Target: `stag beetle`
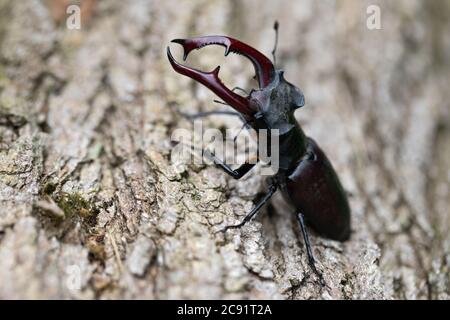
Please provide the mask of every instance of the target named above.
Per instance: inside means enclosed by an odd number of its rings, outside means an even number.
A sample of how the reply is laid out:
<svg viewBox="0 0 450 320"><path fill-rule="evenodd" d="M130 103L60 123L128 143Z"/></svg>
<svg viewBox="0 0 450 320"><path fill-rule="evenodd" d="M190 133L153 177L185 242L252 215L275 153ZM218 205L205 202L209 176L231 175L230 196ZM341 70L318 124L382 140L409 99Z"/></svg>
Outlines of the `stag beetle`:
<svg viewBox="0 0 450 320"><path fill-rule="evenodd" d="M294 116L294 110L305 106L305 99L301 90L285 80L282 70L278 70L274 68L278 34L278 23L275 23L276 38L274 48L272 52L274 63L259 51L240 41L226 36L205 36L186 39L175 39L171 41L180 44L184 50L184 61L192 50L201 48L208 45L220 45L225 47L225 56L232 52L243 55L250 60L254 67L259 88L253 90L244 97L227 88L218 77L220 66L210 72L203 72L178 63L173 57L168 46L167 51L168 58L174 70L199 82L209 88L227 104L236 110L238 115L253 129L279 129L279 170L269 181L268 192L245 217L241 223L225 227L224 231L233 228L239 228L252 219L277 190L281 190L284 197L296 210L296 217L303 235L310 267L317 275L322 285L325 283L321 274L316 268L305 221L315 229L322 236L339 241L346 241L350 236L350 207L344 190L335 171L327 157L314 140L306 136ZM234 169L210 152L208 155L216 165L234 178L239 179L252 169L255 164L245 163ZM190 115L194 117L201 117L225 112L215 111Z"/></svg>

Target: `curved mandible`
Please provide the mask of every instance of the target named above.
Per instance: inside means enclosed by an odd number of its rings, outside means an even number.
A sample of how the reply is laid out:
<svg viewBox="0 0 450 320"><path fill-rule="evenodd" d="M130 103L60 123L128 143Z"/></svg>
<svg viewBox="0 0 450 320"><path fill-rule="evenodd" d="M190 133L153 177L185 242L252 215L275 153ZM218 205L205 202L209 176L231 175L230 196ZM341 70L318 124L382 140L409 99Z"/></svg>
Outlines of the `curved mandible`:
<svg viewBox="0 0 450 320"><path fill-rule="evenodd" d="M247 117L252 117L255 112L250 106L250 103L248 99L233 92L226 87L219 79L218 75L220 68L220 66L210 72L205 72L182 65L175 60L172 55L168 46L167 49L167 54L170 62L175 71L198 81L210 89L226 103Z"/></svg>
<svg viewBox="0 0 450 320"><path fill-rule="evenodd" d="M182 45L184 49L184 55L183 59L185 60L190 52L194 49L199 49L208 45L221 45L225 47L225 57L231 52L243 55L251 61L254 67L259 86L261 88L266 87L272 80L274 75L275 69L271 61L263 54L254 48L240 41L230 37L224 36L214 36L206 36L183 39L175 39L171 41Z"/></svg>

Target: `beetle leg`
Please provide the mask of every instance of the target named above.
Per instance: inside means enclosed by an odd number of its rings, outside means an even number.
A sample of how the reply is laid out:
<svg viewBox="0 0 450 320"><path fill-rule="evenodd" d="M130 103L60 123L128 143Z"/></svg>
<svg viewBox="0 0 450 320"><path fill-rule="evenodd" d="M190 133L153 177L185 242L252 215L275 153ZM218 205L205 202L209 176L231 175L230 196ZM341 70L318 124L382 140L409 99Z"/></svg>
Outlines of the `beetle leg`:
<svg viewBox="0 0 450 320"><path fill-rule="evenodd" d="M189 120L194 120L200 118L207 117L213 115L225 115L236 116L240 118L241 120L245 121L245 120L241 114L237 112L224 110L216 110L212 111L207 111L190 114L179 111L178 112L181 116Z"/></svg>
<svg viewBox="0 0 450 320"><path fill-rule="evenodd" d="M215 163L214 164L223 170L235 179L239 179L241 178L253 168L256 164L257 163L249 163L247 162L243 164L239 167L235 169L233 169L222 160L216 156L208 150L203 150L204 155L205 155L211 160Z"/></svg>
<svg viewBox="0 0 450 320"><path fill-rule="evenodd" d="M315 260L313 254L312 249L309 238L306 228L303 214L300 211L297 215L297 219L300 225L304 240L307 253L308 259L309 264L314 273L317 275L322 286L325 286L326 284L321 273L318 271L315 265Z"/></svg>
<svg viewBox="0 0 450 320"><path fill-rule="evenodd" d="M243 126L239 130L239 131L233 139L234 146L235 146L237 137L242 132L243 128L252 129L252 127L247 119L239 113L231 111L223 110L218 110L216 111L212 111L200 112L192 114L189 114L179 111L178 112L181 116L191 121L192 121L198 118L201 118L213 115L228 115L237 116L243 122ZM228 165L221 160L208 150L203 150L203 154L207 156L217 166L236 179L240 179L242 177L252 169L256 164L245 163L236 169L233 169Z"/></svg>
<svg viewBox="0 0 450 320"><path fill-rule="evenodd" d="M239 224L226 226L226 227L219 231L225 232L229 229L233 229L240 228L243 226L253 218L259 211L264 204L268 202L275 192L277 191L278 187L276 184L273 184L269 186L269 191L255 206L244 218Z"/></svg>
<svg viewBox="0 0 450 320"><path fill-rule="evenodd" d="M249 94L246 90L238 86L234 87L232 90L233 92L237 90L241 91L242 92L248 96Z"/></svg>
<svg viewBox="0 0 450 320"><path fill-rule="evenodd" d="M252 128L249 121L241 114L237 112L230 111L224 110L215 110L213 111L205 111L191 114L179 111L178 112L180 115L186 119L191 120L195 120L195 119L207 117L213 115L224 115L235 116L239 118L242 122L243 123L243 127L239 130L239 134L244 128L248 129L252 129ZM237 140L235 136L234 141Z"/></svg>
<svg viewBox="0 0 450 320"><path fill-rule="evenodd" d="M237 134L234 136L233 141L233 142L235 146L238 137L244 128L250 130L248 129L252 129L251 124L250 126L249 122L244 119L243 125L242 126L239 130Z"/></svg>

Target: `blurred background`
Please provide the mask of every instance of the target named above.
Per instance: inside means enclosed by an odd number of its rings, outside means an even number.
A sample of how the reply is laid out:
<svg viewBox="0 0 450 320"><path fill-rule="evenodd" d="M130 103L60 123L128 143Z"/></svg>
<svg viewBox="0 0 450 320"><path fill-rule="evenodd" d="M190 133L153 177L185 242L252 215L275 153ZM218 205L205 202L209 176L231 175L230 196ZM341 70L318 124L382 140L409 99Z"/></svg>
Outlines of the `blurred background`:
<svg viewBox="0 0 450 320"><path fill-rule="evenodd" d="M0 298L138 298L161 299L187 298L346 299L449 299L450 259L450 116L449 112L450 42L450 0L425 1L415 0L388 1L344 0L252 1L50 0L0 1ZM169 44L177 60L182 61L182 49L170 39L223 33L249 44L270 57L274 42L273 21L280 21L277 67L284 70L286 79L303 90L307 104L295 114L305 133L315 139L331 159L349 196L352 209L352 240L340 244L312 234L313 247L328 286L322 289L309 269L295 217L275 201L248 226L225 237L213 233L225 225L239 221L265 186L257 169L240 181L233 181L212 166L173 165L170 160L170 136L174 129L193 127L175 111L193 112L227 108L213 103L214 95L195 82L172 71L165 52ZM254 88L252 65L239 55L223 56L224 48L211 46L192 53L186 63L208 72L221 64L220 76L228 87ZM240 126L234 118L212 117L204 123L217 128Z"/></svg>

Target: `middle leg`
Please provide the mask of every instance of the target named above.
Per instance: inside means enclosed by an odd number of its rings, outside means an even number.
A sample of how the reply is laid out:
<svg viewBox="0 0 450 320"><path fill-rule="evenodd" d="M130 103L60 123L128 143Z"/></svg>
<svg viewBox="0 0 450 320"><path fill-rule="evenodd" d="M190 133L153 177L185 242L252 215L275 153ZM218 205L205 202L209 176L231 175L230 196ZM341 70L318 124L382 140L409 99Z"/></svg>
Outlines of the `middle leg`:
<svg viewBox="0 0 450 320"><path fill-rule="evenodd" d="M253 218L259 211L264 204L267 203L276 191L278 187L277 186L276 184L271 184L269 187L269 191L255 206L244 218L241 222L235 225L229 225L220 231L225 232L229 229L233 229L240 228L243 226Z"/></svg>

